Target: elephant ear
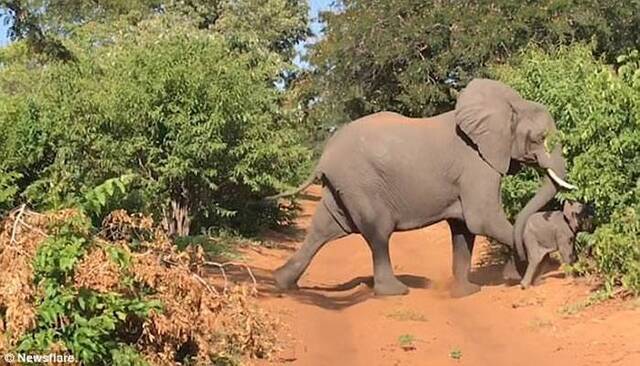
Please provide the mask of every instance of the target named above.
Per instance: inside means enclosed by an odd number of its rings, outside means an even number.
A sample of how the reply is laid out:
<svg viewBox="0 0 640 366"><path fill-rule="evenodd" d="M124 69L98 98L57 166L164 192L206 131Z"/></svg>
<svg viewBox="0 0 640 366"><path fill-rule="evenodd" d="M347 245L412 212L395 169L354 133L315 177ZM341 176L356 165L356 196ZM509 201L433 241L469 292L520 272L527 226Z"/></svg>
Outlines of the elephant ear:
<svg viewBox="0 0 640 366"><path fill-rule="evenodd" d="M515 112L511 103L522 99L514 90L501 82L485 79L473 79L458 96L455 108L455 118L457 126L477 147L481 156L490 166L502 175L506 174L510 165L513 132L515 128Z"/></svg>
<svg viewBox="0 0 640 366"><path fill-rule="evenodd" d="M579 216L583 209L581 205L577 203L569 201L565 201L563 208L563 214L568 223L572 230L576 231L579 228L580 224Z"/></svg>

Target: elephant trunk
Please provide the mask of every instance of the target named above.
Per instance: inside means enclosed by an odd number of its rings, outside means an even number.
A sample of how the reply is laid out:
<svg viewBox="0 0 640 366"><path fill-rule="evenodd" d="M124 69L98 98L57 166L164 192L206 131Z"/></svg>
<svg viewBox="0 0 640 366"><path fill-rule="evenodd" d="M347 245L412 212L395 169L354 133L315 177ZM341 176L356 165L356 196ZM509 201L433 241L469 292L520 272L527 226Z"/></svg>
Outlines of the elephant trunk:
<svg viewBox="0 0 640 366"><path fill-rule="evenodd" d="M526 256L523 243L523 234L526 223L530 216L542 208L554 197L558 190L558 186L570 189L575 187L564 181L566 174L566 164L561 152L563 147L557 146L551 154L545 152L536 156L539 166L547 170L547 174L543 179L543 183L534 196L518 214L514 226L514 241L518 255L521 260L525 260Z"/></svg>

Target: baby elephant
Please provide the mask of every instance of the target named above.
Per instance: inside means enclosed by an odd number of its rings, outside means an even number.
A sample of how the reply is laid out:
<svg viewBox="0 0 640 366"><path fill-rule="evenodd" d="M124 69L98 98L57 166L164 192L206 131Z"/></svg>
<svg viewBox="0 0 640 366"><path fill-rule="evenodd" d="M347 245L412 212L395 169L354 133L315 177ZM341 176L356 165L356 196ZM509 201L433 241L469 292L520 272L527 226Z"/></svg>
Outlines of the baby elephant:
<svg viewBox="0 0 640 366"><path fill-rule="evenodd" d="M538 212L530 216L526 224L523 236L523 240L527 251L528 265L521 283L523 289L528 287L532 284L535 273L539 265L548 253L558 250L564 263L570 264L575 262L577 258L574 249L575 235L580 231L593 232L594 209L590 206L576 202L565 201L562 211L556 211Z"/></svg>

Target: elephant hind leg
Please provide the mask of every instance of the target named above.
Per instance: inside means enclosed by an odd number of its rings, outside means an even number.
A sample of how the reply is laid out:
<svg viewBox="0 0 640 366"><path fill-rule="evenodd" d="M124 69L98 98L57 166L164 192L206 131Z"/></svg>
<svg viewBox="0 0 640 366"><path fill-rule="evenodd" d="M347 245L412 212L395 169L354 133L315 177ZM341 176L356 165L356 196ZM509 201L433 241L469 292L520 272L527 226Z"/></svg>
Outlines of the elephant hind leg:
<svg viewBox="0 0 640 366"><path fill-rule="evenodd" d="M529 262L524 276L520 282L521 288L525 289L532 285L537 271L540 264L545 257L551 250L543 247L533 238L527 238L525 235L525 239L527 244L526 248Z"/></svg>
<svg viewBox="0 0 640 366"><path fill-rule="evenodd" d="M322 246L328 242L345 236L349 234L335 221L324 203L324 198L318 205L312 219L311 226L307 233L304 243L286 263L275 271L274 276L277 287L282 290L293 289L297 287L297 283L300 277L308 267L312 259Z"/></svg>
<svg viewBox="0 0 640 366"><path fill-rule="evenodd" d="M408 287L399 280L394 274L391 262L389 248L389 240L394 228L394 224L391 218L386 218L388 210L382 208L374 210L362 210L371 214L367 221L367 215L358 219L356 225L370 248L372 254L374 274L374 291L376 295L385 296L406 295L409 291Z"/></svg>
<svg viewBox="0 0 640 366"><path fill-rule="evenodd" d="M389 239L390 235L386 236L378 233L368 233L364 232L363 234L372 252L374 272L374 291L376 295L385 296L406 295L409 291L408 287L399 280L394 274L390 259L389 246Z"/></svg>

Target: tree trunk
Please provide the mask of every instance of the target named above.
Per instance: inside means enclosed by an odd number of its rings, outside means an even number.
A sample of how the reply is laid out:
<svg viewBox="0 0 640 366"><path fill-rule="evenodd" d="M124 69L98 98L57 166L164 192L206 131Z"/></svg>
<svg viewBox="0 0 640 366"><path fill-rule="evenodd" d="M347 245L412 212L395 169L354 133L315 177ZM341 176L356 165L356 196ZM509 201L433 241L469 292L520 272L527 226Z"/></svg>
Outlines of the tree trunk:
<svg viewBox="0 0 640 366"><path fill-rule="evenodd" d="M163 209L163 217L162 224L164 228L170 236L188 236L190 232L191 217L190 216L190 208L188 203L172 199L169 209Z"/></svg>

